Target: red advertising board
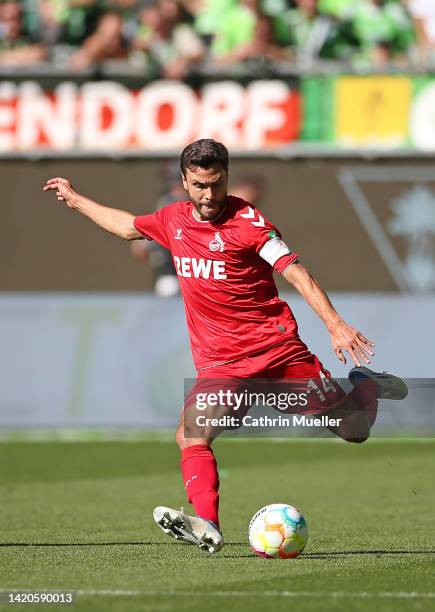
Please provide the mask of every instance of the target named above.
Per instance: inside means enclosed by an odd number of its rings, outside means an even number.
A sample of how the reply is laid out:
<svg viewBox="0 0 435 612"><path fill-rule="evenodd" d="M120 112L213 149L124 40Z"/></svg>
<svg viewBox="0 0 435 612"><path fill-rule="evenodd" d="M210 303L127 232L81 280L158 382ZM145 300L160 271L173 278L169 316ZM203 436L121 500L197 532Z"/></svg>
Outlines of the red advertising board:
<svg viewBox="0 0 435 612"><path fill-rule="evenodd" d="M96 151L131 150L165 150L178 149L193 140L204 137L214 137L234 149L245 150L281 146L299 138L301 127L300 94L283 80L256 80L245 86L233 81L222 81L207 84L197 91L183 82L162 80L151 83L139 90L133 90L117 82L110 81L92 82L80 85L70 82L59 83L52 91L43 90L34 80L21 83L4 82L0 84L0 152L22 152L43 149L59 151L80 150Z"/></svg>

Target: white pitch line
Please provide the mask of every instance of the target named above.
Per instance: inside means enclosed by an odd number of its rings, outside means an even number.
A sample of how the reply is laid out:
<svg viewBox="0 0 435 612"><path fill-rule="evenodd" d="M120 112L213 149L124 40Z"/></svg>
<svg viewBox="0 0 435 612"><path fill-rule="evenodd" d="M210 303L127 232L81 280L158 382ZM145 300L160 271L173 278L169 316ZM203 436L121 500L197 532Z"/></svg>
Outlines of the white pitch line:
<svg viewBox="0 0 435 612"><path fill-rule="evenodd" d="M218 597L258 597L309 598L362 598L373 599L377 598L406 599L435 599L435 592L347 592L343 591L327 592L292 591L207 591L207 596ZM199 591L167 591L163 592L157 591L135 590L76 590L73 594L85 596L118 596L133 597L138 596L159 597L193 597L191 596L203 597L206 593Z"/></svg>
<svg viewBox="0 0 435 612"><path fill-rule="evenodd" d="M164 591L138 590L94 589L43 589L37 588L30 591L35 592L70 592L77 596L136 597L140 596L145 597L202 597L206 594L209 597L256 597L309 598L327 598L338 599L342 598L381 599L435 599L435 592L398 591L368 592L322 591L236 591L207 591L206 593L201 591ZM6 589L1 588L0 593L21 592L30 592L28 589L20 589L16 588Z"/></svg>

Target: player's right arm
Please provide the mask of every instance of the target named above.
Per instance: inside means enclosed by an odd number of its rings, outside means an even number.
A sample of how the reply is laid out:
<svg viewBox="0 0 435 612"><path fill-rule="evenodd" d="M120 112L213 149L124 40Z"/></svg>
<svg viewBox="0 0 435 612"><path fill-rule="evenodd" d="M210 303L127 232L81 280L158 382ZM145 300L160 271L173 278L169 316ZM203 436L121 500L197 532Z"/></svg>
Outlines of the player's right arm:
<svg viewBox="0 0 435 612"><path fill-rule="evenodd" d="M104 206L76 192L68 179L57 177L48 180L46 184L43 188L43 191L56 191L56 195L58 200L65 203L70 208L78 211L90 219L105 230L126 240L134 240L144 238L136 229L134 225L135 216L131 213L125 211Z"/></svg>

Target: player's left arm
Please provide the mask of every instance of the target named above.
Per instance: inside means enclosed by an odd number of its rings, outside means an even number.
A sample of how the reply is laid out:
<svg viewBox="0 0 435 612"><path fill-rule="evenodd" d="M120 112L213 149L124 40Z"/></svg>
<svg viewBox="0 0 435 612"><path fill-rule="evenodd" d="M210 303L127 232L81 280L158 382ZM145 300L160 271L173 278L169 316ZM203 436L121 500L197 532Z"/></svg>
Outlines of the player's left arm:
<svg viewBox="0 0 435 612"><path fill-rule="evenodd" d="M318 282L301 263L295 262L288 266L282 273L283 277L296 288L306 301L325 324L330 334L333 349L340 361L346 363L345 351L347 351L357 366L361 366L363 361L370 363L369 356L373 355L374 343L367 339L362 333L345 322L335 309L327 295Z"/></svg>

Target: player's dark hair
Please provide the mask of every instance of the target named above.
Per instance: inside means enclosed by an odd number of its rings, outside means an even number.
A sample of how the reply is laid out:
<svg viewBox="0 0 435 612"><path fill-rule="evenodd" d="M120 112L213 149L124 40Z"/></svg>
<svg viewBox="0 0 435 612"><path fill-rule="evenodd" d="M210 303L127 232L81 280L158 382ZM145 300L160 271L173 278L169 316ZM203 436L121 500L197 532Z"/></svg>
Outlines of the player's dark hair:
<svg viewBox="0 0 435 612"><path fill-rule="evenodd" d="M186 173L186 169L196 167L207 168L220 163L228 174L229 164L229 154L227 149L223 144L212 139L200 139L186 146L180 157L180 168L184 177Z"/></svg>

